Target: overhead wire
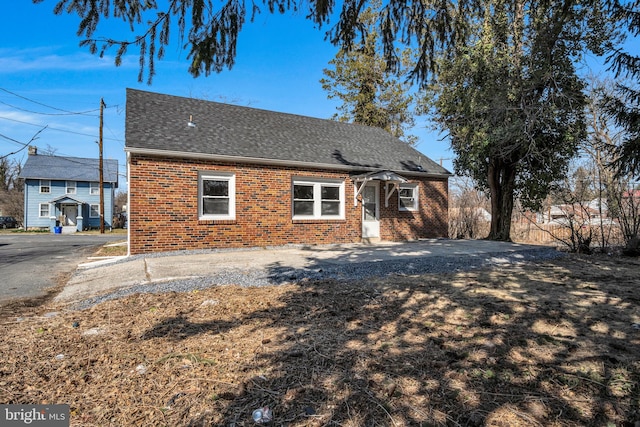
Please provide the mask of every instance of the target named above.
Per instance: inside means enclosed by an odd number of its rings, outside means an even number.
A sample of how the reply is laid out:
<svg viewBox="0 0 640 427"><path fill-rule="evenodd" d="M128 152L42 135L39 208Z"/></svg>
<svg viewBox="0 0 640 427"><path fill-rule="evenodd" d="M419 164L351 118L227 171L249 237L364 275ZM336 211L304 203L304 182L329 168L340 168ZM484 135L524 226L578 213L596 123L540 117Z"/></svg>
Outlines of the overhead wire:
<svg viewBox="0 0 640 427"><path fill-rule="evenodd" d="M67 130L53 127L49 127L47 128L56 131L79 135L82 136L86 136L94 138L99 137L96 135ZM39 124L23 121L6 117L0 116L0 120L1 119L34 126L43 126ZM105 137L104 139L121 142L123 142L123 139L111 138Z"/></svg>
<svg viewBox="0 0 640 427"><path fill-rule="evenodd" d="M44 127L34 134L28 143L23 143L19 141L15 140L11 138L7 138L6 136L2 135L4 137L19 143L23 145L23 147L19 149L18 150L3 156L0 156L0 160L4 159L12 155L18 154L20 152L29 146L31 142L32 142L36 139L37 139L38 135L42 132L48 127L44 125Z"/></svg>
<svg viewBox="0 0 640 427"><path fill-rule="evenodd" d="M84 112L74 112L67 110L48 105L38 101L31 99L8 90L0 87L0 91L2 91L22 99L33 103L39 105L58 111L60 111L66 114L73 115L88 115L89 112L93 112L97 110L93 110ZM36 113L39 114L47 114L45 113ZM18 107L13 107L16 108Z"/></svg>
<svg viewBox="0 0 640 427"><path fill-rule="evenodd" d="M55 116L74 115L86 115L92 117L98 117L98 115L91 115L87 113L99 111L99 109L90 110L83 112L71 112L51 113L47 113L35 111L23 108L1 101L0 100L0 104L8 106L14 109L34 114L43 115Z"/></svg>
<svg viewBox="0 0 640 427"><path fill-rule="evenodd" d="M76 112L63 109L46 104L24 96L0 87L0 91L4 92L32 103L61 112L59 113L48 113L35 111L27 109L1 101L0 103L17 110L33 114L52 116L60 116L79 115L93 117L100 117L93 113L100 110L99 108L91 110ZM95 138L99 135L96 135L73 131L52 127L46 125L34 135L28 143L23 143L0 133L0 137L10 141L21 145L22 147L16 151L0 157L2 159L18 153L28 147L30 143L34 141L40 133L46 129L66 133ZM15 119L7 117L0 116L0 119L2 119L24 124L41 127L43 125ZM107 127L107 128L114 138L106 137L102 139L118 142L123 147L124 140L116 137L115 133ZM119 108L118 104L107 108Z"/></svg>

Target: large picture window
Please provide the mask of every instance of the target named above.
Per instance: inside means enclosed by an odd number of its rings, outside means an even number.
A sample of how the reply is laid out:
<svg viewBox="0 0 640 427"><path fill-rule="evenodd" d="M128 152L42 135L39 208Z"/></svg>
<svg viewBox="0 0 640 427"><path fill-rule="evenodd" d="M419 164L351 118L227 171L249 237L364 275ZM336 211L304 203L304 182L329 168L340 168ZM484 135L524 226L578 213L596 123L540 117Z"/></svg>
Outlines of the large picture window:
<svg viewBox="0 0 640 427"><path fill-rule="evenodd" d="M399 191L399 211L418 211L418 184L401 184Z"/></svg>
<svg viewBox="0 0 640 427"><path fill-rule="evenodd" d="M313 219L317 218L328 219L340 219L344 218L344 181L334 180L312 180L296 179L293 183L293 219Z"/></svg>
<svg viewBox="0 0 640 427"><path fill-rule="evenodd" d="M235 175L231 174L215 174L201 173L199 183L199 219L235 219Z"/></svg>

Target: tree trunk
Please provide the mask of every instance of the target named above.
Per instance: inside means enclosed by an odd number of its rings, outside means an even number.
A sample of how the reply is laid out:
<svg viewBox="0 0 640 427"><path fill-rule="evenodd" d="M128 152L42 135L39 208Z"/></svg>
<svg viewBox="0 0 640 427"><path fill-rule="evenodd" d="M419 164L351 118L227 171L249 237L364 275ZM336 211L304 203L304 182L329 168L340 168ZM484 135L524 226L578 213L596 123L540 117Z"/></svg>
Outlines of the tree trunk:
<svg viewBox="0 0 640 427"><path fill-rule="evenodd" d="M490 161L488 172L488 182L490 191L491 203L491 228L487 240L510 241L511 220L514 203L514 190L515 186L516 170L515 166L496 159Z"/></svg>

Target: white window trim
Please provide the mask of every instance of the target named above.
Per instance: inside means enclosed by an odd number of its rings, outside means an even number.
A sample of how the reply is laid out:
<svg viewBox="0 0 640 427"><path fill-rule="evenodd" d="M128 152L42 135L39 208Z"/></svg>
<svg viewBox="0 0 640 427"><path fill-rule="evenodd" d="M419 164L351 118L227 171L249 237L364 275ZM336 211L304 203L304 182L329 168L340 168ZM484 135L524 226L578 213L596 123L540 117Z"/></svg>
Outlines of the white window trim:
<svg viewBox="0 0 640 427"><path fill-rule="evenodd" d="M49 180L39 180L39 193L42 194L50 194L51 192L51 181ZM47 187L48 189L48 191L43 191L43 187ZM48 183L47 185L43 185L44 183Z"/></svg>
<svg viewBox="0 0 640 427"><path fill-rule="evenodd" d="M404 183L400 184L398 192L398 207L399 211L419 211L419 185L416 183ZM411 189L413 192L413 196L414 200L413 207L407 208L402 206L400 202L401 200L400 194L402 189Z"/></svg>
<svg viewBox="0 0 640 427"><path fill-rule="evenodd" d="M100 205L98 204L90 204L89 211L89 217L92 218L99 218L100 216ZM91 208L95 206L96 207L98 208L95 210L97 213L96 215L92 214L93 211L95 211Z"/></svg>
<svg viewBox="0 0 640 427"><path fill-rule="evenodd" d="M51 214L50 204L48 203L40 203L38 206L39 219L40 218L50 218ZM45 206L47 207L47 213L46 215L42 215L42 207Z"/></svg>
<svg viewBox="0 0 640 427"><path fill-rule="evenodd" d="M89 188L90 195L100 195L100 187L99 182L90 182L90 190Z"/></svg>
<svg viewBox="0 0 640 427"><path fill-rule="evenodd" d="M235 195L235 186L236 182L234 173L216 172L199 172L198 187L198 214L199 220L235 220L235 206L236 202ZM216 214L203 214L203 180L215 180L228 181L229 189L229 213L224 215Z"/></svg>
<svg viewBox="0 0 640 427"><path fill-rule="evenodd" d="M77 182L75 181L65 181L65 193L68 194L77 194ZM71 192L70 190L72 189L73 191ZM72 185L69 184L72 183Z"/></svg>
<svg viewBox="0 0 640 427"><path fill-rule="evenodd" d="M345 181L338 179L297 178L293 178L291 186L291 211L293 220L317 219L324 220L345 220ZM313 215L294 215L294 185L312 185L314 188L314 194L313 203L314 201ZM339 215L321 215L321 208L322 204L321 193L321 189L322 185L329 186L339 187Z"/></svg>

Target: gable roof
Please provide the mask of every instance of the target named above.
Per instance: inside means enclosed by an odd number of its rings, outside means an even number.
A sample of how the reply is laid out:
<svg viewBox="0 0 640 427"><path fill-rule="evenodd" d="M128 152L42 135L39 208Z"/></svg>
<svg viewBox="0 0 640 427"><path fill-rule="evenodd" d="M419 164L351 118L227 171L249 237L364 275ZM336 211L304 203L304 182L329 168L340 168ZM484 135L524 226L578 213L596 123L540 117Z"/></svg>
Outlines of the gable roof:
<svg viewBox="0 0 640 427"><path fill-rule="evenodd" d="M75 197L73 197L69 195L63 195L55 198L49 201L49 203L68 203L70 202L75 203L86 204L86 202Z"/></svg>
<svg viewBox="0 0 640 427"><path fill-rule="evenodd" d="M29 155L18 177L25 179L66 180L75 181L80 181L99 182L99 159L54 156L36 154L38 155ZM118 161L115 159L103 159L103 181L113 183L117 186L118 182Z"/></svg>
<svg viewBox="0 0 640 427"><path fill-rule="evenodd" d="M201 100L127 89L125 152L195 158L208 158L221 160L354 170L389 170L406 173L450 176L448 171L409 145L392 136L382 129L371 127Z"/></svg>

